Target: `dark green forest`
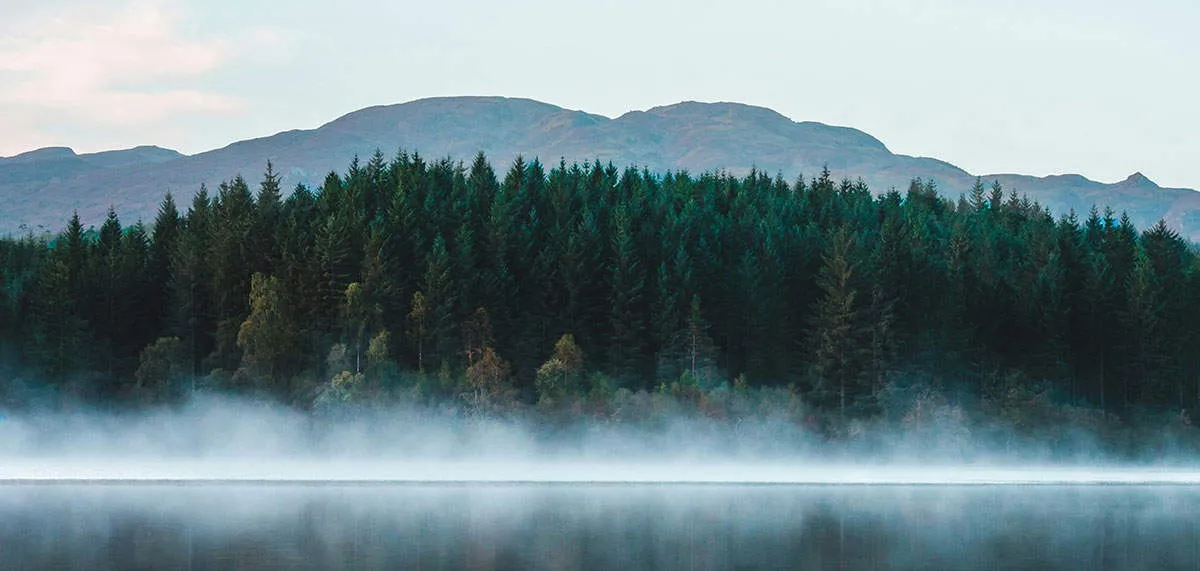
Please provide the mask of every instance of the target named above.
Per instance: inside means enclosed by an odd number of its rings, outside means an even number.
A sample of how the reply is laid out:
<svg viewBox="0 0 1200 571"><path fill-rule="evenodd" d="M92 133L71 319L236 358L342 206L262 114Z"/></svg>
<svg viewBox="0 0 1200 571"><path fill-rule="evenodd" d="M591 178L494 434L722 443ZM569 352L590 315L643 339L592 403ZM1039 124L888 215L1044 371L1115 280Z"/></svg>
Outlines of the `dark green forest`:
<svg viewBox="0 0 1200 571"><path fill-rule="evenodd" d="M656 173L596 163L545 165L518 159L500 176L481 153L469 164L401 152L389 162L381 153L328 176L319 188L297 187L286 194L271 166L254 187L240 176L179 205L168 194L153 222L126 225L112 213L97 231L72 217L61 234L0 240L0 384L34 386L86 403L168 403L197 388L269 396L302 409L330 402L447 402L477 410L546 410L558 415L617 418L635 401L664 395L704 415L730 416L727 394L753 394L757 406L799 407L829 423L920 413L920 399L1024 423L1054 423L1056 418L1118 423L1148 416L1185 426L1200 397L1200 269L1194 248L1163 223L1141 231L1109 209L1057 217L1031 200L981 180L965 197L944 199L930 180L874 195L862 182L833 179L828 171L790 182L766 173ZM895 412L896 395L907 395L908 408Z"/></svg>

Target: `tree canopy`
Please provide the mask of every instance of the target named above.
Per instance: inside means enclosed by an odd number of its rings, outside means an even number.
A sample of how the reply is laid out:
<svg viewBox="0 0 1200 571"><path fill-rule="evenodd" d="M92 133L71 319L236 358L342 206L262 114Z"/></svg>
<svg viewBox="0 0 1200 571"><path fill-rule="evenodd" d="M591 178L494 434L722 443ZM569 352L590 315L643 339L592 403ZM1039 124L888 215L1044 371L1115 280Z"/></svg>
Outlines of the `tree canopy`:
<svg viewBox="0 0 1200 571"><path fill-rule="evenodd" d="M312 404L327 380L346 372L340 388L403 382L406 373L437 380L429 391L496 404L562 400L565 391L590 391L599 375L611 386L646 391L685 378L702 385L738 380L740 387L791 387L814 405L847 416L877 415L883 386L907 378L932 378L948 392L983 399L1013 377L1062 401L1123 415L1138 408L1193 409L1200 399L1200 255L1164 222L1142 232L1110 209L1056 217L1035 202L981 181L961 199L940 197L932 180L874 193L861 182L834 180L829 171L790 182L761 172L656 173L598 163L544 165L518 158L500 179L482 153L468 164L401 152L389 161L380 154L327 177L319 188L298 187L283 197L279 177L269 164L256 193L240 175L210 194L202 187L183 214L168 194L152 226L122 224L112 212L98 231L86 229L72 216L62 234L0 240L0 359L96 399L131 399L148 386L163 395L163 375L186 375L229 390L252 388L301 405Z"/></svg>

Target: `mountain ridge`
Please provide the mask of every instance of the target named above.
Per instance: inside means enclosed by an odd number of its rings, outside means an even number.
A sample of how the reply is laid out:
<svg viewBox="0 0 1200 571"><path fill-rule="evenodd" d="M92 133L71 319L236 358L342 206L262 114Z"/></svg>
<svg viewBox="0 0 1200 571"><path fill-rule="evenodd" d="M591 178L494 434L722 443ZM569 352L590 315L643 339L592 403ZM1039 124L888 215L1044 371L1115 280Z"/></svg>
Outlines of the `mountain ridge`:
<svg viewBox="0 0 1200 571"><path fill-rule="evenodd" d="M970 190L977 176L941 159L895 154L881 141L863 130L811 121L795 121L771 109L739 103L685 101L622 114L612 118L526 98L467 96L427 98L401 103L366 107L340 116L313 129L296 129L239 141L191 156L153 146L79 155L65 146L40 149L0 159L0 235L38 229L58 231L72 211L78 211L86 224L97 224L111 203L126 222L151 219L164 193L171 190L183 204L203 183L211 186L240 174L254 182L270 160L289 189L298 183L316 185L331 171L341 171L353 157L407 149L426 156L466 161L482 150L501 172L518 154L548 163L598 160L659 171L709 171L723 169L740 175L752 168L790 178L815 175L827 166L837 178L863 179L877 194L893 187L904 189L912 178L933 179L945 196L955 197ZM1127 212L1143 228L1162 217L1192 240L1200 239L1200 193L1188 189L1162 188L1139 172L1120 182L1106 184L1075 174L1036 176L1016 174L981 175L1040 202L1060 215L1072 209L1081 214L1094 206Z"/></svg>

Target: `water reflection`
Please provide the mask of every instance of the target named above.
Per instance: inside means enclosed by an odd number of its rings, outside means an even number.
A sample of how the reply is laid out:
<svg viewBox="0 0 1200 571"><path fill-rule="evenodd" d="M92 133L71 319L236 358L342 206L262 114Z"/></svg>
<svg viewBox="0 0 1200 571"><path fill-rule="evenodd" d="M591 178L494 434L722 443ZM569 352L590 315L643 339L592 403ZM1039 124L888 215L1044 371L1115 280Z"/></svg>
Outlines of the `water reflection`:
<svg viewBox="0 0 1200 571"><path fill-rule="evenodd" d="M1197 569L1200 559L1200 492L1190 487L1070 486L1007 487L663 486L534 486L106 485L25 485L0 486L0 567L12 569L884 569Z"/></svg>

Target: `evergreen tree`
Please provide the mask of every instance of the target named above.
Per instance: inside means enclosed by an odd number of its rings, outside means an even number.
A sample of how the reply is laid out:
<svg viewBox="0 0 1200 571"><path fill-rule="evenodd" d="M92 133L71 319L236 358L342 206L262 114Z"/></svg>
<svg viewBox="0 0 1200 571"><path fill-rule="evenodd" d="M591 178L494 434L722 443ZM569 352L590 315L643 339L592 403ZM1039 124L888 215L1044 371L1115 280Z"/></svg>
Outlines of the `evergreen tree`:
<svg viewBox="0 0 1200 571"><path fill-rule="evenodd" d="M451 278L449 254L441 237L435 238L426 260L425 269L421 281L421 288L427 308L428 337L431 342L427 355L435 364L448 361L455 352L453 348L453 332L455 327L456 305Z"/></svg>
<svg viewBox="0 0 1200 571"><path fill-rule="evenodd" d="M791 185L754 168L746 177L723 172L658 174L611 165L514 161L501 182L481 153L467 166L448 158L432 162L402 151L389 163L379 151L363 164L353 160L344 176L331 172L317 192L299 184L285 201L270 162L255 195L240 176L222 184L215 198L202 186L184 216L168 194L150 231L140 222L124 227L113 209L99 229L85 229L76 214L59 236L0 239L0 358L70 387L85 398L161 400L177 395L179 377L214 375L306 405L312 392L352 400L384 395L378 383L397 367L440 370L438 384L424 376L421 387L447 396L459 388L477 411L541 400L571 410L620 385L635 392L657 381L687 378L668 392L720 415L719 370L737 375L739 389L771 384L809 386L795 398L846 417L877 415L873 397L896 379L926 378L956 398L979 396L979 410L1012 410L1014 396L1044 390L1045 397L1127 416L1195 407L1200 398L1199 318L1200 254L1164 220L1140 233L1127 216L1094 207L1082 221L1072 214L1056 219L1040 204L980 180L957 201L940 197L934 181L914 179L905 194L893 189L874 197L862 181L836 180L829 169ZM314 392L324 362L338 378ZM586 369L568 356L587 353Z"/></svg>
<svg viewBox="0 0 1200 571"><path fill-rule="evenodd" d="M622 208L615 213L612 247L613 252L609 267L609 286L611 297L609 309L611 333L609 364L616 375L636 379L641 371L641 356L644 326L642 308L645 279L634 244L629 213Z"/></svg>
<svg viewBox="0 0 1200 571"><path fill-rule="evenodd" d="M260 185L254 210L254 219L250 239L253 249L253 268L259 272L267 272L279 264L280 246L278 238L282 221L282 203L280 177L274 170L272 162L268 161L264 177Z"/></svg>
<svg viewBox="0 0 1200 571"><path fill-rule="evenodd" d="M865 392L862 361L863 346L860 342L864 327L858 294L852 283L857 264L850 259L853 237L843 228L833 238L829 252L823 257L824 263L816 280L822 294L814 309L810 323L809 342L813 352L813 396L818 403L836 408L841 416L845 415L846 408Z"/></svg>
<svg viewBox="0 0 1200 571"><path fill-rule="evenodd" d="M151 290L147 304L153 320L153 330L158 331L164 327L163 317L168 313L170 298L169 284L172 270L171 264L182 230L182 221L172 194L168 192L160 206L154 223L149 265L149 282Z"/></svg>
<svg viewBox="0 0 1200 571"><path fill-rule="evenodd" d="M320 280L318 288L318 308L316 313L319 321L318 330L326 333L334 331L337 321L337 316L347 287L355 278L356 269L352 254L352 242L350 221L342 214L332 214L326 218L324 222L317 230L313 246L313 257L319 269Z"/></svg>
<svg viewBox="0 0 1200 571"><path fill-rule="evenodd" d="M253 254L251 249L255 211L252 195L246 181L239 175L231 182L221 184L212 208L212 224L209 228L209 248L207 257L211 270L211 290L214 297L214 314L216 321L213 352L208 358L213 367L234 371L240 359L236 340L240 325L247 315Z"/></svg>
<svg viewBox="0 0 1200 571"><path fill-rule="evenodd" d="M409 330L409 338L413 340L416 348L418 372L425 373L425 352L430 336L430 313L429 306L423 293L419 290L413 294L410 313L408 314Z"/></svg>
<svg viewBox="0 0 1200 571"><path fill-rule="evenodd" d="M87 323L80 315L75 288L70 276L70 245L66 248L58 247L51 254L39 273L37 286L39 293L36 301L32 327L33 334L32 351L34 360L50 381L61 383L71 374L86 366Z"/></svg>
<svg viewBox="0 0 1200 571"><path fill-rule="evenodd" d="M170 325L168 333L180 339L191 364L191 373L198 376L204 372L202 360L211 352L213 346L214 308L215 301L212 292L210 261L207 255L210 228L213 223L210 203L206 189L202 186L200 191L195 195L172 258L171 266L172 270L169 285L172 312L168 319Z"/></svg>

